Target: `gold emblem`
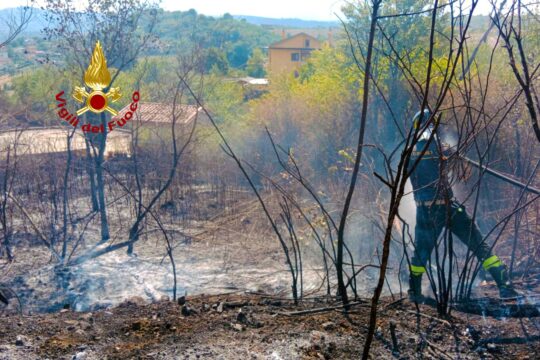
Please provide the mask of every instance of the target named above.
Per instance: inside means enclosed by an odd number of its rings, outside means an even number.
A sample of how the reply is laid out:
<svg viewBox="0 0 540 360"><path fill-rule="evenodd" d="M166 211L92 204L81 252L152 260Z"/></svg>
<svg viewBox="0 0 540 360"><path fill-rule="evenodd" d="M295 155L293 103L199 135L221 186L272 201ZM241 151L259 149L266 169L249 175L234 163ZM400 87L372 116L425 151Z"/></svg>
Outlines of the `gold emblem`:
<svg viewBox="0 0 540 360"><path fill-rule="evenodd" d="M113 115L117 115L117 111L108 106L109 102L114 103L122 96L118 87L109 89L106 93L103 90L109 86L111 81L111 76L107 66L107 61L104 55L103 50L99 41L97 41L90 63L85 73L84 77L85 87L75 87L72 95L74 99L81 103L86 102L86 106L77 111L77 115L79 116L89 110L95 113L101 113L106 110ZM92 90L89 94L86 90L87 87Z"/></svg>

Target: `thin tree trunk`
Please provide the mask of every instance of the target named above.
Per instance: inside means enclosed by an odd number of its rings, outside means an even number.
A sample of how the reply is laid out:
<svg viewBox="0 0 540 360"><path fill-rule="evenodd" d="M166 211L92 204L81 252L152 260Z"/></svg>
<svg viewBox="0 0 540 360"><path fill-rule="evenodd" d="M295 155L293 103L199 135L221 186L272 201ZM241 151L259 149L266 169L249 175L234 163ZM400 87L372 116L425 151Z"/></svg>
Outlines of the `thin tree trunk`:
<svg viewBox="0 0 540 360"><path fill-rule="evenodd" d="M99 150L97 158L95 160L96 175L97 183L97 189L99 206L101 225L101 242L103 243L109 240L110 236L109 232L109 228L107 214L107 207L105 197L105 187L103 175L103 168L104 158L106 143L107 134L106 129L107 129L106 124L105 114L103 112L100 117L101 123L106 131L100 136L99 145Z"/></svg>
<svg viewBox="0 0 540 360"><path fill-rule="evenodd" d="M99 211L99 206L96 194L96 188L95 177L94 166L92 156L90 149L90 145L89 141L85 138L86 152L86 169L89 177L90 183L90 190L92 207L92 211Z"/></svg>
<svg viewBox="0 0 540 360"><path fill-rule="evenodd" d="M7 155L6 160L6 169L4 173L3 186L3 193L4 195L1 208L1 216L0 220L2 225L3 231L3 241L8 261L12 261L13 257L11 250L10 240L11 236L11 231L9 228L7 216L8 187L8 180L10 175L9 166L10 168L10 163L11 147L8 147Z"/></svg>
<svg viewBox="0 0 540 360"><path fill-rule="evenodd" d="M67 240L68 217L68 184L69 174L71 167L72 159L71 142L77 128L74 128L71 133L67 137L67 159L66 166L63 179L63 216L62 239L62 250L61 257L64 262L67 254L67 246L68 238Z"/></svg>
<svg viewBox="0 0 540 360"><path fill-rule="evenodd" d="M371 65L374 39L375 35L378 12L382 0L375 0L373 4L369 37L365 67L364 72L363 97L362 110L360 120L360 130L357 144L357 148L353 171L348 191L341 215L340 222L338 230L336 267L338 284L338 291L344 303L347 304L348 300L347 291L343 276L343 257L345 242L345 230L350 206L355 189L358 176L359 168L362 154L368 105L369 95L369 84L371 73Z"/></svg>

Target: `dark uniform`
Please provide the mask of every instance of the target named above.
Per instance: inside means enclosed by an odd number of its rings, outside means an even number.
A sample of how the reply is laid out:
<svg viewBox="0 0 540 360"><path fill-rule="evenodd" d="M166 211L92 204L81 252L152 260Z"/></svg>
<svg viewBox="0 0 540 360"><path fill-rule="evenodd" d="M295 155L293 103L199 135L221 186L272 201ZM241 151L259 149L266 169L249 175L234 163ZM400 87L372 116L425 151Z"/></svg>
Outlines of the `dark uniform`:
<svg viewBox="0 0 540 360"><path fill-rule="evenodd" d="M477 226L466 211L465 207L454 199L451 187L448 180L445 155L438 138L434 135L432 141L427 145L430 132L428 128L424 133L419 135L419 139L412 154L409 165L409 172L413 170L410 177L413 189L414 198L417 205L415 236L415 250L411 261L409 294L412 300L422 299L421 290L422 275L427 271L425 267L429 260L438 238L445 226L463 242L482 263L484 269L490 272L498 286L502 297L509 297L518 295L510 285L507 268L497 256L492 254ZM427 109L422 116L420 112L415 115L414 122L415 127L420 126L423 121L427 121L430 115ZM414 170L412 168L419 158L418 164ZM428 146L426 150L422 157L422 151Z"/></svg>

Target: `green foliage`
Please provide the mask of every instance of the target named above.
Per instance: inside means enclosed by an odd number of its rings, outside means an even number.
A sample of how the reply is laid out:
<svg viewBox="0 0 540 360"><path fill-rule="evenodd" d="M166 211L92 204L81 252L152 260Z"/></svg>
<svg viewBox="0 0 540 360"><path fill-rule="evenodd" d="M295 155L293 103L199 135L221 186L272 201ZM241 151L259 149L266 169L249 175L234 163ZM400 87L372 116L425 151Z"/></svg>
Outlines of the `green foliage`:
<svg viewBox="0 0 540 360"><path fill-rule="evenodd" d="M224 79L214 74L209 76L205 80L206 85L203 96L207 105L219 122L233 122L239 120L239 119L245 111L242 86L235 82L223 81Z"/></svg>
<svg viewBox="0 0 540 360"><path fill-rule="evenodd" d="M171 43L178 49L184 51L191 49L217 49L223 53L232 68L245 68L252 53L253 49L267 46L271 43L278 40L279 36L262 27L250 24L242 20L237 20L227 14L219 19L199 14L195 10L168 12L159 10L160 21L157 25L156 32L161 41Z"/></svg>
<svg viewBox="0 0 540 360"><path fill-rule="evenodd" d="M307 62L300 70L297 79L291 74L274 75L270 79L270 86L267 95L250 103L250 110L246 117L245 123L250 124L255 129L267 126L275 138L276 142L285 148L294 147L296 156L305 165L306 177L311 172L332 176L341 176L342 172L336 171L339 161L343 161L338 151L350 147L357 123L355 119L359 101L359 74L355 65L342 49L325 46L321 51L314 52ZM261 140L253 142L259 147L258 152L265 162L271 163L274 159L271 150L263 147L265 134L253 130L250 136L259 136Z"/></svg>
<svg viewBox="0 0 540 360"><path fill-rule="evenodd" d="M71 88L70 75L52 66L47 65L40 68L27 71L13 78L12 87L14 91L10 101L15 105L27 109L27 113L30 121L34 120L43 121L48 121L56 108L55 95L59 92L63 90L67 93L65 97L70 98L69 92Z"/></svg>
<svg viewBox="0 0 540 360"><path fill-rule="evenodd" d="M246 71L248 75L257 78L263 78L266 74L265 66L266 62L266 59L262 51L257 47L253 52L247 63Z"/></svg>
<svg viewBox="0 0 540 360"><path fill-rule="evenodd" d="M345 52L338 48L333 48L326 46L320 51L314 52L308 61L307 65L300 70L299 82L292 83L293 90L298 93L307 95L308 103L313 106L317 106L325 114L331 112L360 95L358 87L359 80L359 74L357 68Z"/></svg>
<svg viewBox="0 0 540 360"><path fill-rule="evenodd" d="M171 89L174 89L178 80L176 76L177 62L176 58L161 56L152 56L139 59L133 68L120 74L117 79L115 86L121 87L121 91L124 95L118 102L119 106L127 105L131 100L131 92L138 88L141 95L141 101L146 102L162 102L169 98Z"/></svg>
<svg viewBox="0 0 540 360"><path fill-rule="evenodd" d="M229 62L224 52L216 48L210 48L204 51L203 60L203 68L200 70L207 72L212 72L222 74L226 74L229 69Z"/></svg>

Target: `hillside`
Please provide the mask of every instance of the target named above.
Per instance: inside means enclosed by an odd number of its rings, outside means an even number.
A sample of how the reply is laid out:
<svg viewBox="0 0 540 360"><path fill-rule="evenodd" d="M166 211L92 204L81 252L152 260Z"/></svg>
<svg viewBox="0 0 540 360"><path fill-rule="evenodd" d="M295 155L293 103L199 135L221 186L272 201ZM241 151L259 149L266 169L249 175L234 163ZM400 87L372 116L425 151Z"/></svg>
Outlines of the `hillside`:
<svg viewBox="0 0 540 360"><path fill-rule="evenodd" d="M320 28L337 27L341 24L337 21L326 21L308 20L293 18L271 18L255 16L245 15L234 15L234 18L238 19L242 19L249 23L257 25L261 25L281 27L290 28Z"/></svg>

